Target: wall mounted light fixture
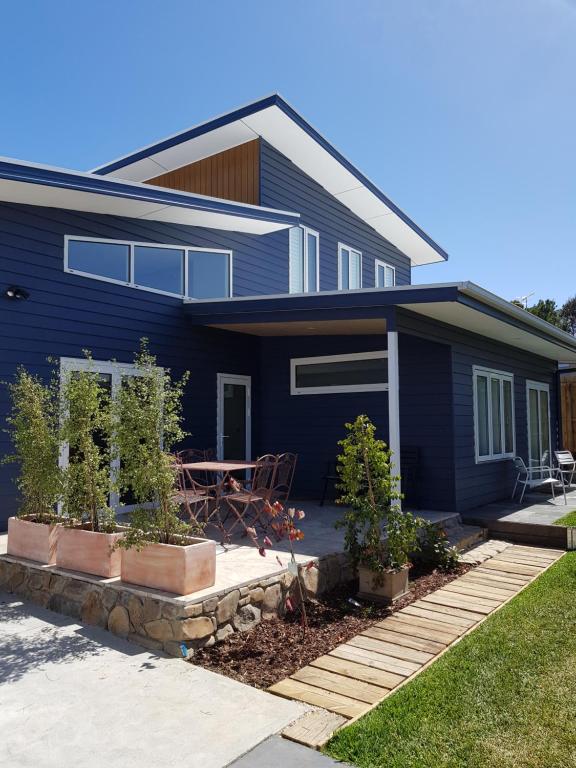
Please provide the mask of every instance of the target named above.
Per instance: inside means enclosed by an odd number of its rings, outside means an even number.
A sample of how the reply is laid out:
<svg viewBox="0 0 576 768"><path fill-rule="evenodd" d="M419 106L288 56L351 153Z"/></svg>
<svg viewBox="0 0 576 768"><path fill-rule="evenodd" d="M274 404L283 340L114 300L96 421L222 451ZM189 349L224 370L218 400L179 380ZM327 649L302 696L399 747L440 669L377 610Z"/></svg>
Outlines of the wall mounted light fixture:
<svg viewBox="0 0 576 768"><path fill-rule="evenodd" d="M8 299L24 300L28 299L30 295L28 291L23 288L16 286L10 286L5 290L4 294Z"/></svg>

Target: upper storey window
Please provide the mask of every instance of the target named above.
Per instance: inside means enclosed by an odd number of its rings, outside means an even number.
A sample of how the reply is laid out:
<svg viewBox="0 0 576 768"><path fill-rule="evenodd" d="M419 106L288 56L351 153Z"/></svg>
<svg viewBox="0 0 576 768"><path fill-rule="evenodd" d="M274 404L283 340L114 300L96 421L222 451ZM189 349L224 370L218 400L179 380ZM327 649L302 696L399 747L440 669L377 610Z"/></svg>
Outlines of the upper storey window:
<svg viewBox="0 0 576 768"><path fill-rule="evenodd" d="M338 288L342 290L350 290L362 288L362 256L361 252L340 243L338 247Z"/></svg>
<svg viewBox="0 0 576 768"><path fill-rule="evenodd" d="M319 234L306 227L300 226L289 229L289 293L298 293L315 292L319 291Z"/></svg>
<svg viewBox="0 0 576 768"><path fill-rule="evenodd" d="M377 258L375 261L375 287L386 288L396 286L396 271L394 267Z"/></svg>
<svg viewBox="0 0 576 768"><path fill-rule="evenodd" d="M105 281L176 297L202 299L228 297L232 295L232 253L227 251L130 242L105 240L67 236L65 242L65 271Z"/></svg>

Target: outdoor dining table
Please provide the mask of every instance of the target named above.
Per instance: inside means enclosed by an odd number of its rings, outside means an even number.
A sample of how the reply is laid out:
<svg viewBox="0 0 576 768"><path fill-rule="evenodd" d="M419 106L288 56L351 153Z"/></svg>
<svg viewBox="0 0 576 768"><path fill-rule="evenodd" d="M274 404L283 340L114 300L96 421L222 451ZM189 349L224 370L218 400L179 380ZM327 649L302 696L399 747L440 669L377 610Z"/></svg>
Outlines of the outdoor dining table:
<svg viewBox="0 0 576 768"><path fill-rule="evenodd" d="M260 465L257 461L225 460L220 461L201 461L182 464L182 468L190 471L209 472L222 473L229 474L236 471L243 471L255 469Z"/></svg>

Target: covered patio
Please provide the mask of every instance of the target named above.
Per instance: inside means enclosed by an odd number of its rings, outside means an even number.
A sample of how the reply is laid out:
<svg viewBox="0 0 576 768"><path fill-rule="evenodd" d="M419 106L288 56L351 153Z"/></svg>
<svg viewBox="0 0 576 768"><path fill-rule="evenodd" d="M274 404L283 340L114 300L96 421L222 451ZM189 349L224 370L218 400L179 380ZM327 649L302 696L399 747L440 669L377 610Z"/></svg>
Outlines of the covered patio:
<svg viewBox="0 0 576 768"><path fill-rule="evenodd" d="M516 423L515 452L529 459L530 445L522 400L527 396L522 382L535 379L549 386L551 434L557 433L557 361L576 360L575 338L470 282L329 292L190 301L184 304L190 326L207 329L216 348L219 343L247 350L241 372L251 382L252 398L249 417L252 455L290 451L299 455L293 498L320 499L324 476L332 471L346 422L365 412L375 424L379 435L393 450L395 471L401 476L408 507L459 512L507 496L513 483L513 464L504 454L498 462L477 460L474 438L475 424L474 377L477 365L510 371L515 383L514 399ZM239 458L226 455L220 433L215 447L222 458ZM220 411L217 415L219 433L223 431Z"/></svg>

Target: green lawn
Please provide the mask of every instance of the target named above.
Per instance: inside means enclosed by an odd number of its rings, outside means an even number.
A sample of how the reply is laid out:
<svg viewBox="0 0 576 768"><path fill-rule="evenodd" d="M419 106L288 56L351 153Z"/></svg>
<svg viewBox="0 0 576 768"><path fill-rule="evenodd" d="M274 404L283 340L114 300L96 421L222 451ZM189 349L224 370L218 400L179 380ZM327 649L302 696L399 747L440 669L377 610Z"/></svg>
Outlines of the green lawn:
<svg viewBox="0 0 576 768"><path fill-rule="evenodd" d="M568 768L576 766L576 553L568 553L544 575L416 678L355 724L339 732L329 743L326 750L333 757L367 768Z"/></svg>
<svg viewBox="0 0 576 768"><path fill-rule="evenodd" d="M568 527L572 527L572 526L576 527L576 510L573 510L553 522L554 525Z"/></svg>

